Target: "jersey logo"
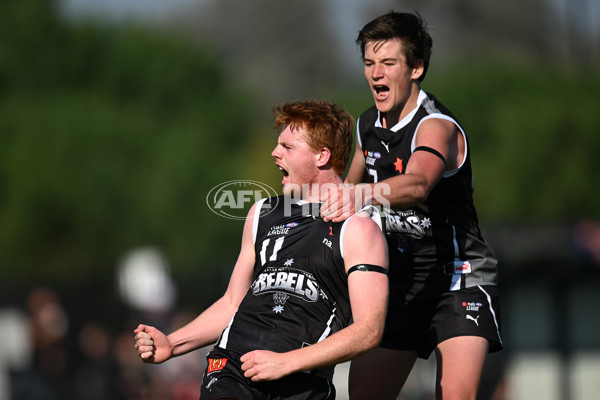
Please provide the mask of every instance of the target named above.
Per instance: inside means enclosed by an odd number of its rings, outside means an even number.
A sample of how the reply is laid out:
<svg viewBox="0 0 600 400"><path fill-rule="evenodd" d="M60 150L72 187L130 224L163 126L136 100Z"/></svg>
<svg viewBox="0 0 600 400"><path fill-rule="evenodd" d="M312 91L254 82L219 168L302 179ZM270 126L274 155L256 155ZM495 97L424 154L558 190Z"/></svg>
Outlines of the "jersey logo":
<svg viewBox="0 0 600 400"><path fill-rule="evenodd" d="M397 159L395 163L394 162L395 170L400 174L404 173L403 172L403 160L397 157Z"/></svg>
<svg viewBox="0 0 600 400"><path fill-rule="evenodd" d="M376 152L369 151L365 150L365 161L367 165L374 166L376 161L377 160L381 158L381 153L376 151Z"/></svg>
<svg viewBox="0 0 600 400"><path fill-rule="evenodd" d="M293 222L283 225L279 225L271 226L269 229L267 233L267 238L268 236L277 235L286 235L289 233L290 229L295 227L299 224L295 222Z"/></svg>
<svg viewBox="0 0 600 400"><path fill-rule="evenodd" d="M273 294L273 298L275 305L274 309L272 310L276 313L282 313L284 309L284 306L289 297L289 295L283 292L277 292Z"/></svg>
<svg viewBox="0 0 600 400"><path fill-rule="evenodd" d="M329 234L327 235L331 236L335 236L334 235L332 231L332 226L330 226L329 229Z"/></svg>
<svg viewBox="0 0 600 400"><path fill-rule="evenodd" d="M321 291L317 282L312 274L301 270L284 267L269 267L264 269L260 275L255 279L251 286L252 292L255 296L267 293L282 292L298 297L308 302L314 302L318 300Z"/></svg>
<svg viewBox="0 0 600 400"><path fill-rule="evenodd" d="M215 359L208 358L207 374L218 371L222 370L225 366L228 360L228 359L225 358Z"/></svg>
<svg viewBox="0 0 600 400"><path fill-rule="evenodd" d="M389 143L385 142L382 140L380 141L382 145L386 148L386 149L389 154Z"/></svg>
<svg viewBox="0 0 600 400"><path fill-rule="evenodd" d="M481 316L478 316L475 318L468 314L467 313L466 318L467 320L471 320L474 321L477 326L479 326L478 323L478 318Z"/></svg>
<svg viewBox="0 0 600 400"><path fill-rule="evenodd" d="M386 230L390 232L400 233L414 238L419 239L425 236L425 229L431 227L431 220L428 218L421 219L413 210L405 211L386 210Z"/></svg>
<svg viewBox="0 0 600 400"><path fill-rule="evenodd" d="M462 306L465 307L466 311L473 311L478 312L480 307L482 307L482 303L478 302L464 302L463 301Z"/></svg>

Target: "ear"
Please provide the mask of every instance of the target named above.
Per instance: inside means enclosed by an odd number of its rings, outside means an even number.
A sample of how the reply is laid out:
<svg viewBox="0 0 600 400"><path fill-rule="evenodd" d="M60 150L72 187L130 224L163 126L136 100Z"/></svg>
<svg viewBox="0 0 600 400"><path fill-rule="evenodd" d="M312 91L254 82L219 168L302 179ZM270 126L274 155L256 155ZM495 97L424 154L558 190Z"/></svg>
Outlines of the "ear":
<svg viewBox="0 0 600 400"><path fill-rule="evenodd" d="M331 156L331 152L328 148L322 147L316 154L316 166L319 168L324 167L329 161Z"/></svg>
<svg viewBox="0 0 600 400"><path fill-rule="evenodd" d="M413 69L412 74L412 80L418 80L421 76L423 74L424 70L423 62L419 62Z"/></svg>

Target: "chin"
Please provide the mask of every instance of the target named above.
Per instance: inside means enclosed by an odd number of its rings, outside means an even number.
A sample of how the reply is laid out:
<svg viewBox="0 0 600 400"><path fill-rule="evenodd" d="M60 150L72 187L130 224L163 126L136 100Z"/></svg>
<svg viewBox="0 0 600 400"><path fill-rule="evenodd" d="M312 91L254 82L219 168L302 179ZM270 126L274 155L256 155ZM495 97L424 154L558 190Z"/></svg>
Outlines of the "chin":
<svg viewBox="0 0 600 400"><path fill-rule="evenodd" d="M375 105L377 109L380 113L386 113L390 111L391 109L391 107L384 101L380 102L376 102Z"/></svg>

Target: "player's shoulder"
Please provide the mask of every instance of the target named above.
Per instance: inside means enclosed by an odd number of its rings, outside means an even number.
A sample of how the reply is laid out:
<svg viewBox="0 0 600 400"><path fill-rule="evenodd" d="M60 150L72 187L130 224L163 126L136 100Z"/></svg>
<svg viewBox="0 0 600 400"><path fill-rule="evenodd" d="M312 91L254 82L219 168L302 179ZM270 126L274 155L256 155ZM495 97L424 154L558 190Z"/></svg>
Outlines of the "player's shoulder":
<svg viewBox="0 0 600 400"><path fill-rule="evenodd" d="M277 195L279 196L274 196L260 199L254 204L270 204L268 205L276 204L283 201L284 197L284 195Z"/></svg>
<svg viewBox="0 0 600 400"><path fill-rule="evenodd" d="M341 248L341 253L344 258L345 262L349 263L348 267L359 262L365 262L379 265L385 257L381 252L385 253L386 241L382 229L381 219L378 209L372 206L368 207L358 212L346 220L346 225L340 242Z"/></svg>
<svg viewBox="0 0 600 400"><path fill-rule="evenodd" d="M262 198L258 200L252 204L248 211L247 218L250 219L260 219L260 217L263 217L273 211L278 204L282 201L281 196L272 196L274 197Z"/></svg>
<svg viewBox="0 0 600 400"><path fill-rule="evenodd" d="M381 218L379 210L373 206L367 206L353 215L345 221L345 229L349 237L357 236L364 238L373 235L377 235L381 234L382 230Z"/></svg>
<svg viewBox="0 0 600 400"><path fill-rule="evenodd" d="M455 121L447 117L443 114L435 114L437 115L427 117L422 119L419 125L419 130L428 129L439 129L443 130L454 131L457 129Z"/></svg>
<svg viewBox="0 0 600 400"><path fill-rule="evenodd" d="M252 205L252 209L264 215L265 214L264 210L271 211L283 204L285 200L283 194L278 196L274 196L270 197L262 198L257 201Z"/></svg>

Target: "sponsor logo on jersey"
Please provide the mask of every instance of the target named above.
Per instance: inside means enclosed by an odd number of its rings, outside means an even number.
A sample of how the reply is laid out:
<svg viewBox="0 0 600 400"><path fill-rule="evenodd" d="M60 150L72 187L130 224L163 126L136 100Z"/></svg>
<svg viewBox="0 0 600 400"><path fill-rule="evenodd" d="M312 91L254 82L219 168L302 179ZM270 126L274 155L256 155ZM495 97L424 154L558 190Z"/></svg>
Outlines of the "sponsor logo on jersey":
<svg viewBox="0 0 600 400"><path fill-rule="evenodd" d="M381 158L381 153L379 152L374 152L365 150L365 160L367 165L369 165L373 166L377 160Z"/></svg>
<svg viewBox="0 0 600 400"><path fill-rule="evenodd" d="M478 302L465 302L463 301L462 305L466 310L467 311L474 311L478 312L480 307L482 307L482 303Z"/></svg>
<svg viewBox="0 0 600 400"><path fill-rule="evenodd" d="M461 261L463 262L458 261L460 262L455 262L453 266L454 268L454 274L465 274L470 273L472 272L470 262L468 261Z"/></svg>
<svg viewBox="0 0 600 400"><path fill-rule="evenodd" d="M318 300L320 291L319 286L313 275L304 271L296 269L284 267L270 267L265 269L254 281L251 286L253 295L258 295L275 292L284 292L302 299L309 302L314 302Z"/></svg>
<svg viewBox="0 0 600 400"><path fill-rule="evenodd" d="M278 225L270 227L267 233L267 236L278 235L287 235L289 232L291 228L298 226L298 222L290 222L292 223Z"/></svg>
<svg viewBox="0 0 600 400"><path fill-rule="evenodd" d="M222 370L225 366L228 360L228 359L225 358L215 359L208 358L207 374Z"/></svg>
<svg viewBox="0 0 600 400"><path fill-rule="evenodd" d="M392 232L399 233L419 239L425 236L425 228L429 228L431 226L431 222L429 218L425 218L421 219L413 210L406 211L386 210L386 230Z"/></svg>

